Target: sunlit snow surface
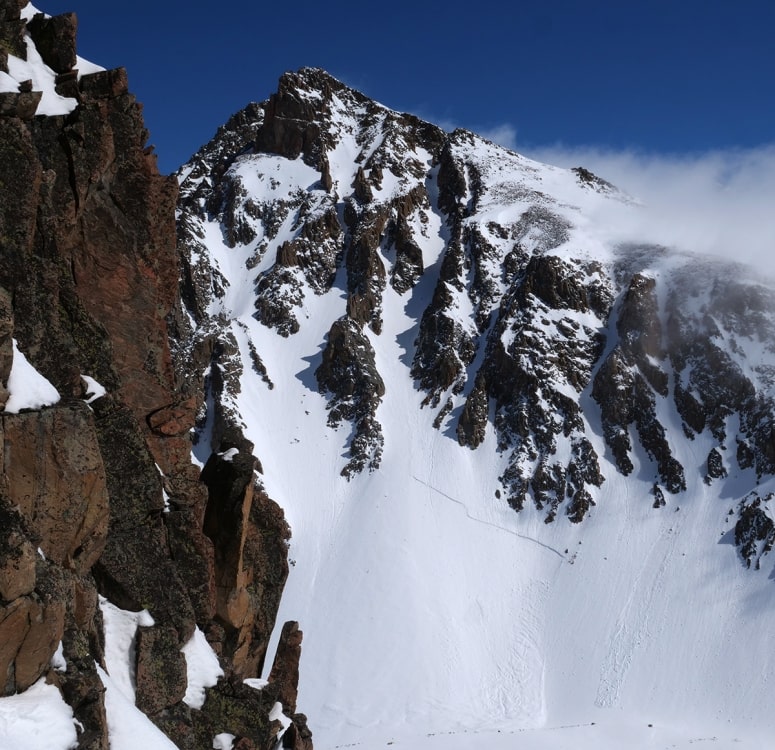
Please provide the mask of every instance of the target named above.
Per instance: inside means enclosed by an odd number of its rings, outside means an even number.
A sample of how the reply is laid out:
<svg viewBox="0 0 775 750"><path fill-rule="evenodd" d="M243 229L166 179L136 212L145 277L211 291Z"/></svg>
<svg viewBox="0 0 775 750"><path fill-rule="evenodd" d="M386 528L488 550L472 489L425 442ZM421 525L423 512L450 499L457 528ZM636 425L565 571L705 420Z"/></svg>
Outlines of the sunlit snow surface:
<svg viewBox="0 0 775 750"><path fill-rule="evenodd" d="M72 709L64 701L57 687L46 684L43 678L21 694L0 699L0 750L70 750L78 745Z"/></svg>
<svg viewBox="0 0 775 750"><path fill-rule="evenodd" d="M304 632L298 707L308 715L317 750L345 747L461 750L695 747L765 747L775 733L771 695L775 666L770 634L775 615L775 587L771 564L755 572L744 569L732 543L727 512L755 479L739 472L709 487L702 482L711 441L705 434L687 442L673 408L660 404L660 417L686 471L689 489L660 510L653 509L647 458L634 452L635 472L626 480L613 469L598 423L587 430L607 476L591 514L578 526L561 516L552 525L530 507L518 515L494 495L505 459L497 453L491 424L484 444L474 452L458 446L451 421L436 431L408 372L420 318L437 282L446 231L436 205L422 227L425 272L417 286L402 298L389 285L384 294L384 329L379 337L367 330L387 392L376 415L384 429L385 447L380 470L347 481L341 477L350 428L330 429L314 376L331 322L346 312L343 271L331 291L319 297L307 288L299 314L300 332L284 339L252 318L253 283L273 261L280 244L300 231L290 214L253 269L245 265L263 239L260 222L255 243L230 249L216 220L202 222L211 261L226 279L226 297L212 300L211 311L229 321L245 364L240 393L232 396L264 468L263 483L285 512L292 529L291 568L268 663L283 621L298 620ZM616 222L639 207L624 196L584 189L571 172L535 163L473 137L463 146L489 186L472 221L514 226L526 208L542 203L570 222L569 237L553 254L610 261L621 236ZM302 163L275 156L247 156L231 167L257 202L278 200L308 189L311 201L328 199L313 186L318 176ZM353 115L340 111L338 146L328 154L335 190L347 196L354 173ZM650 271L659 281L692 259L655 256ZM250 341L262 357L275 388L270 389L250 366ZM460 297L461 323L470 327L470 302ZM434 202L436 172L429 170L426 184ZM393 191L396 181L387 172L382 189ZM527 234L522 241L529 251L538 240Z"/></svg>

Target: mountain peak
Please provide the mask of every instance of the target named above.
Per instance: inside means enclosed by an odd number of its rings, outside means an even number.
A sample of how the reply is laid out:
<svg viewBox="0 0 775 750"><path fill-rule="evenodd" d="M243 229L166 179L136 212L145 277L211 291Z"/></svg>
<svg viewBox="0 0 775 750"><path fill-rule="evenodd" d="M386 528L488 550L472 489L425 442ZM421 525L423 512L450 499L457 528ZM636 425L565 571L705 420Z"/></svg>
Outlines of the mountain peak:
<svg viewBox="0 0 775 750"><path fill-rule="evenodd" d="M392 725L390 716L404 716L395 686L408 680L420 714L437 729L480 706L482 691L462 691L471 674L503 695L503 721L532 721L545 710L562 724L562 701L585 702L558 689L559 674L582 674L592 696L587 710L641 700L646 666L627 688L622 674L638 650L672 664L665 638L646 642L639 636L651 610L670 607L688 572L677 565L676 528L689 528L705 567L761 566L772 543L773 512L766 493L775 486L770 424L775 415L773 290L738 278L718 262L636 242L618 244L611 229L640 209L631 199L583 167L565 170L532 161L463 129L452 132L384 107L316 68L285 74L255 123L253 140L209 174L201 193L182 194L180 227L192 315L199 322L191 337L218 337L208 376L216 408L202 424L201 442L216 449L225 424L241 424L261 460L267 488L289 514L297 563L282 605L285 619L299 619L318 648L306 652L300 689L314 725L334 744L365 739L342 731L343 722ZM598 570L594 549L636 584L637 606L627 583L589 595L622 614L618 626L574 598L591 623L588 638L608 645L592 667L550 653L545 638L565 615L560 601L592 586L584 576ZM496 576L500 565L519 581L519 597L488 601L488 642L496 650L468 663L478 641L459 624L475 616L468 605L484 596L477 582ZM327 617L323 591L337 586L341 575L355 586L379 586L380 601L362 600L370 615L350 621ZM401 663L429 663L423 675L387 674L384 691L363 676L383 674L386 666L338 657L341 632L360 655L409 649ZM338 675L334 717L329 684L314 675ZM684 672L671 678L691 691L700 687ZM517 659L509 649L515 633L526 634ZM380 697L366 709L359 697L372 691ZM725 548L715 544L723 531L732 532ZM488 563L491 544L501 563ZM441 569L456 571L449 586Z"/></svg>

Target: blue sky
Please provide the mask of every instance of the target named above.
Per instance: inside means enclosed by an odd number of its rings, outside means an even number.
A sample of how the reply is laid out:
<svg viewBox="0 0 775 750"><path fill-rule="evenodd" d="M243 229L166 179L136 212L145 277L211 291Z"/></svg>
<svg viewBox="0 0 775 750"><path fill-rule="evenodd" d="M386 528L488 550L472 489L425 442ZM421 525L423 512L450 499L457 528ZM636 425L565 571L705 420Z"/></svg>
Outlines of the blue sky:
<svg viewBox="0 0 775 750"><path fill-rule="evenodd" d="M467 2L423 3L394 0L390 3L233 0L219 4L172 0L113 3L102 0L36 0L35 5L50 15L71 10L79 14L79 54L107 67L126 66L131 88L143 105L162 171L171 172L214 134L216 127L249 101L268 98L282 71L312 65L325 68L335 76L394 109L410 111L448 127L459 126L493 135L522 151L561 145L664 155L753 148L775 142L775 104L771 93L775 76L775 1L743 0L739 3L690 0L631 2L554 0L546 3Z"/></svg>
<svg viewBox="0 0 775 750"><path fill-rule="evenodd" d="M751 262L775 277L775 60L775 0L650 0L563 0L514 4L484 0L424 3L393 0L389 3L233 0L219 4L172 0L134 0L130 3L101 0L35 0L49 15L74 10L79 16L79 54L106 67L126 66L132 91L145 106L146 123L163 172L170 173L187 160L234 111L271 95L282 72L316 65L393 109L412 112L447 128L466 127L538 160L566 167L583 165L617 185L645 205L641 223L632 231L644 239Z"/></svg>

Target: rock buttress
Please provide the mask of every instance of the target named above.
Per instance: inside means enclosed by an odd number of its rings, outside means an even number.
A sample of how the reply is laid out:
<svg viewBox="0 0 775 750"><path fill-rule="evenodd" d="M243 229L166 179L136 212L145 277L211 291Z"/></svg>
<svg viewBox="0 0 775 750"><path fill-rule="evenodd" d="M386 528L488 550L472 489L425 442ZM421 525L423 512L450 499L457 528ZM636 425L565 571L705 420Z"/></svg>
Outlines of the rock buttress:
<svg viewBox="0 0 775 750"><path fill-rule="evenodd" d="M24 689L43 676L57 684L79 722L79 749L108 750L103 688L94 664L104 664L102 624L97 592L126 609L148 608L157 624L142 632L138 649L138 705L182 747L194 747L200 721L184 703L185 665L180 650L198 626L209 634L229 676L235 668L244 676L263 661L285 576L256 575L250 603L262 625L246 657L240 639L219 638L217 558L225 554L204 531L209 492L191 461L191 431L203 397L201 377L179 377L173 366L168 334L181 320L175 221L177 180L159 174L139 105L129 92L123 68L79 77L73 68L76 19L72 14L24 23L17 2L0 2L0 58L24 54L25 32L58 75L57 86L77 104L69 115L33 117L41 93L21 91L12 102L0 101L0 406L6 405L14 339L30 364L54 385L62 399L55 406L0 416L0 443L4 447L0 489L0 695ZM249 506L243 567L247 579L267 561L287 570L284 520L271 499ZM263 748L272 745L266 702L247 700L253 710L245 714L243 732ZM231 701L236 689L228 677L208 692L214 704ZM228 714L210 709L213 730L229 731ZM50 661L61 642L68 669L55 674ZM107 394L84 404L91 380L97 380ZM30 94L29 108L19 98ZM197 356L210 356L205 345Z"/></svg>

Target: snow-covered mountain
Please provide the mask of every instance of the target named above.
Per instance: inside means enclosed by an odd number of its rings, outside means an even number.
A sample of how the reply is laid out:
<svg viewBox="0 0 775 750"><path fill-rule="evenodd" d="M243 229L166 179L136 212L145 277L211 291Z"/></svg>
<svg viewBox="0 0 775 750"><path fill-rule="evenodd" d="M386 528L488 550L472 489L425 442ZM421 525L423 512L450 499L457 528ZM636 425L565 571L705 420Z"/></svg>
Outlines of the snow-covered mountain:
<svg viewBox="0 0 775 750"><path fill-rule="evenodd" d="M769 694L775 667L768 635L773 618L774 366L775 286L758 271L679 249L648 245L625 231L642 209L637 201L582 167L566 171L531 161L464 131L450 132L379 105L317 69L284 75L277 94L236 114L175 178L161 176L124 69L103 70L77 56L75 14L48 17L22 0L0 0L0 669L0 750L201 750L312 750L342 747L444 749L770 747L774 729Z"/></svg>
<svg viewBox="0 0 775 750"><path fill-rule="evenodd" d="M182 373L208 348L206 406L199 415L195 455L202 463L250 445L263 468L259 483L283 509L291 530L291 567L277 622L299 621L304 631L298 705L308 716L317 748L354 747L460 748L683 747L704 740L716 747L766 747L775 729L770 694L775 666L769 635L775 612L773 563L775 467L775 290L756 270L678 249L621 241L620 230L640 204L585 168L566 170L539 164L460 129L450 134L413 116L389 110L314 68L283 76L277 94L236 114L180 171L178 223L182 297L187 315L174 334L173 352Z"/></svg>

